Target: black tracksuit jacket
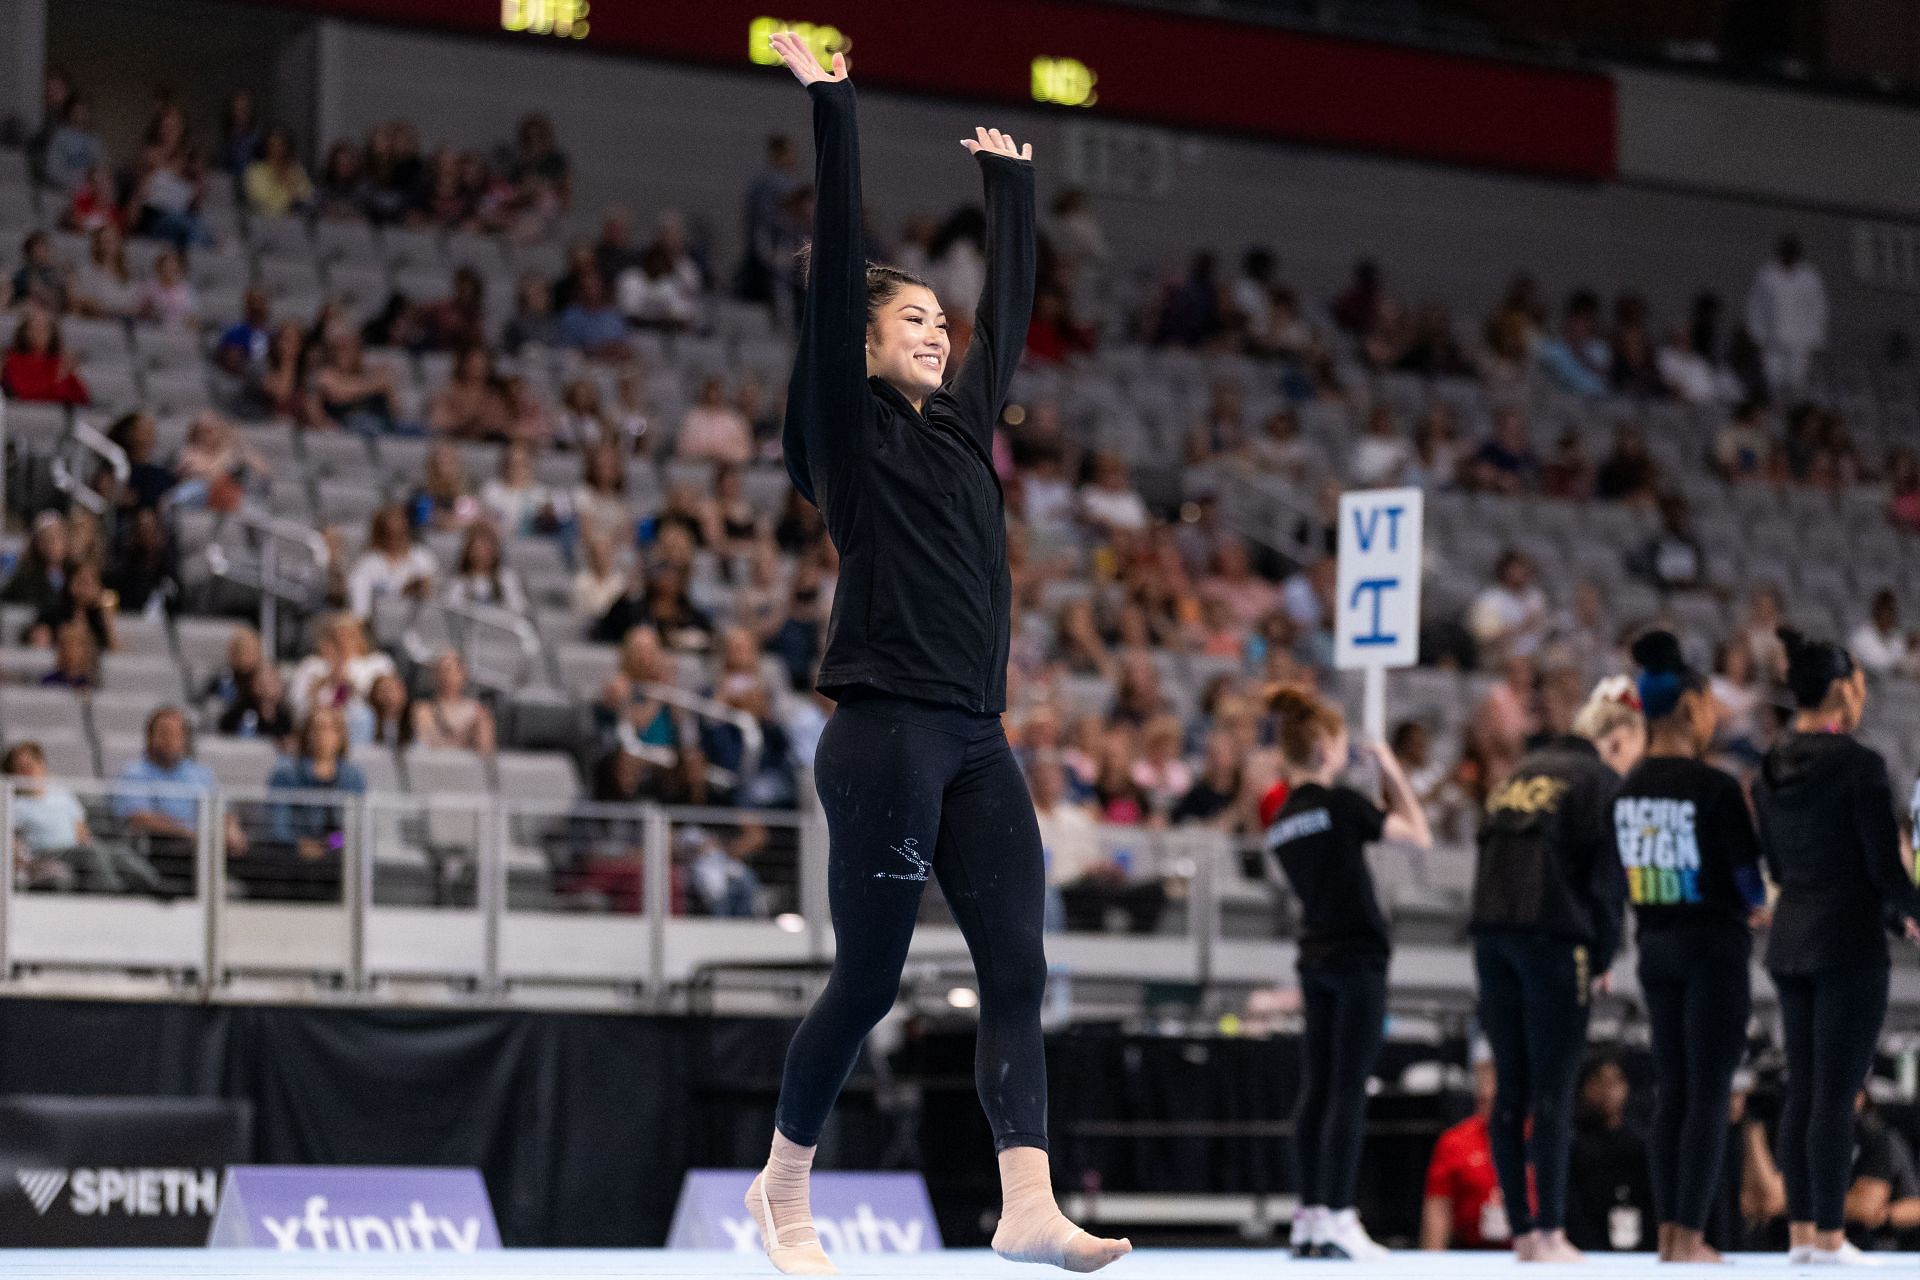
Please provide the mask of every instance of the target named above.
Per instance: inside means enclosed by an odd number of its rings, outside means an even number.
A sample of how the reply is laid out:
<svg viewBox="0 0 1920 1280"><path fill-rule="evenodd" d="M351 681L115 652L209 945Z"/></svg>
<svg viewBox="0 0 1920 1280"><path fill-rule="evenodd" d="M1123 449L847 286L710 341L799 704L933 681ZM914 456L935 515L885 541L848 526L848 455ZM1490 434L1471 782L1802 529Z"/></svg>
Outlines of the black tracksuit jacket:
<svg viewBox="0 0 1920 1280"><path fill-rule="evenodd" d="M971 346L956 374L917 411L898 390L865 372L866 271L854 89L846 81L811 85L816 147L816 214L808 287L784 427L785 459L794 485L819 508L841 561L818 686L831 697L857 686L987 714L1004 711L1011 603L1003 495L992 462L992 434L1023 350L1034 290L1034 179L1030 163L982 154L987 216L987 283L978 304Z"/></svg>

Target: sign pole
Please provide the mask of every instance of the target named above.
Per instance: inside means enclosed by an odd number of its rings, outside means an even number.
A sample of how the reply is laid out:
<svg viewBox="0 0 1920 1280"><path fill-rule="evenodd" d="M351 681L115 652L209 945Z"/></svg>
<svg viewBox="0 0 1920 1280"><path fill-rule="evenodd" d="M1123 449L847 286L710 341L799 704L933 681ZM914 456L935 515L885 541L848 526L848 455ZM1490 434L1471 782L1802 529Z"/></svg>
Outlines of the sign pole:
<svg viewBox="0 0 1920 1280"><path fill-rule="evenodd" d="M1367 745L1384 742L1386 737L1385 718L1385 699L1386 669L1379 665L1369 665L1363 669L1364 678L1363 693L1363 728Z"/></svg>

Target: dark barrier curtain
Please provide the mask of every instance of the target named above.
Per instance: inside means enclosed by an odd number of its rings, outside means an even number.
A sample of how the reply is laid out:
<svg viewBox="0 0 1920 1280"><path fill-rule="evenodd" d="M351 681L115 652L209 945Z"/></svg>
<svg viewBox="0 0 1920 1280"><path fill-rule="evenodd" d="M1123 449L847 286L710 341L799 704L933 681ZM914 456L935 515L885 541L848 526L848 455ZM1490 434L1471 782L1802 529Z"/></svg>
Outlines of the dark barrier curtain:
<svg viewBox="0 0 1920 1280"><path fill-rule="evenodd" d="M719 1042L732 1062L779 1062L793 1024L774 1020L718 1020L710 1027L689 1020L509 1012L447 1012L235 1007L0 1000L0 1092L100 1095L224 1096L251 1100L255 1110L255 1160L268 1163L451 1165L482 1169L507 1244L629 1247L663 1242L696 1132L692 1102L695 1057L708 1057ZM764 1156L765 1135L731 1144Z"/></svg>

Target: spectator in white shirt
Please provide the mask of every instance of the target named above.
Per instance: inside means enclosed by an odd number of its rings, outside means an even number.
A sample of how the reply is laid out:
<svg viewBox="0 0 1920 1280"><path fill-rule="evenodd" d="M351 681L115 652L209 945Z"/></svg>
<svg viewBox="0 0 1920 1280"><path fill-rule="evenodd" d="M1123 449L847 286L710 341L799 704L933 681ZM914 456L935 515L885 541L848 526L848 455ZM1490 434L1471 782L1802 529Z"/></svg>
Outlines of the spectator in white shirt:
<svg viewBox="0 0 1920 1280"><path fill-rule="evenodd" d="M1716 368L1709 358L1695 348L1691 330L1684 325L1676 328L1656 355L1656 365L1661 381L1683 402L1699 405L1727 404L1738 400L1741 394L1740 385L1730 372Z"/></svg>
<svg viewBox="0 0 1920 1280"><path fill-rule="evenodd" d="M1071 800L1065 767L1056 752L1037 753L1029 767L1029 785L1040 832L1048 889L1045 916L1047 932L1058 932L1065 928L1065 914L1060 894L1061 886L1079 883L1091 873L1108 865L1099 841L1096 818L1090 806Z"/></svg>
<svg viewBox="0 0 1920 1280"><path fill-rule="evenodd" d="M1414 455L1409 443L1399 430L1391 408L1379 403L1370 412L1364 434L1354 446L1349 461L1349 478L1356 487L1367 488L1398 485L1406 480Z"/></svg>
<svg viewBox="0 0 1920 1280"><path fill-rule="evenodd" d="M1133 533L1144 529L1149 521L1149 514L1143 499L1130 486L1127 462L1119 455L1104 453L1096 456L1093 463L1092 482L1080 490L1079 503L1082 518L1105 533L1119 531Z"/></svg>
<svg viewBox="0 0 1920 1280"><path fill-rule="evenodd" d="M527 536L552 532L557 525L558 517L553 492L536 480L532 447L524 441L516 441L507 445L502 454L498 475L483 485L479 500L490 518L509 536Z"/></svg>
<svg viewBox="0 0 1920 1280"><path fill-rule="evenodd" d="M1848 647L1865 672L1874 677L1911 674L1914 666L1915 650L1910 636L1900 628L1896 595L1890 590L1882 590L1874 596L1869 617L1851 635Z"/></svg>
<svg viewBox="0 0 1920 1280"><path fill-rule="evenodd" d="M405 511L399 504L391 504L378 510L371 520L367 546L348 573L347 590L351 613L363 620L370 619L377 601L387 596L403 596L418 599L426 597L439 564L430 549L415 543Z"/></svg>
<svg viewBox="0 0 1920 1280"><path fill-rule="evenodd" d="M1496 568L1496 579L1475 598L1469 612L1469 629L1482 652L1482 667L1492 666L1510 656L1531 656L1538 648L1550 622L1547 599L1535 580L1535 569L1529 557L1517 551L1508 551L1501 557Z"/></svg>
<svg viewBox="0 0 1920 1280"><path fill-rule="evenodd" d="M364 705L374 683L382 677L398 674L392 658L371 646L364 624L349 613L339 613L322 622L315 643L315 651L300 661L288 683L288 692L298 720L304 721L311 710L334 707L345 713Z"/></svg>
<svg viewBox="0 0 1920 1280"><path fill-rule="evenodd" d="M1804 259L1798 237L1786 236L1780 241L1775 258L1758 269L1747 302L1747 328L1762 349L1768 385L1776 399L1785 400L1804 390L1811 356L1827 344L1829 315L1827 297L1820 271Z"/></svg>

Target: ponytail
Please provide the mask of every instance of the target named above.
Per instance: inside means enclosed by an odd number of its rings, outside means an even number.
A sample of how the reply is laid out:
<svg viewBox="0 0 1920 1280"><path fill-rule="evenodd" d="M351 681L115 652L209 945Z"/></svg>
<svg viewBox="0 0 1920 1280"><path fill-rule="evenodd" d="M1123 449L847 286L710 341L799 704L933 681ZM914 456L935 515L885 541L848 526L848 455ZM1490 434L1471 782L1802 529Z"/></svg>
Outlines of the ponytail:
<svg viewBox="0 0 1920 1280"><path fill-rule="evenodd" d="M1851 676L1855 668L1854 659L1845 648L1829 642L1810 640L1794 628L1782 626L1775 632L1786 648L1788 663L1786 680L1798 707L1803 710L1816 709L1824 705L1835 683Z"/></svg>
<svg viewBox="0 0 1920 1280"><path fill-rule="evenodd" d="M1322 743L1344 727L1344 718L1339 709L1299 685L1279 684L1267 688L1265 699L1269 712L1274 716L1280 749L1288 765L1299 770L1317 767Z"/></svg>
<svg viewBox="0 0 1920 1280"><path fill-rule="evenodd" d="M872 324L877 318L879 310L894 298L905 287L933 288L926 280L908 271L892 266L869 262L865 269L866 311L867 324ZM795 263L799 276L804 280L810 272L813 246L810 242L795 253Z"/></svg>

